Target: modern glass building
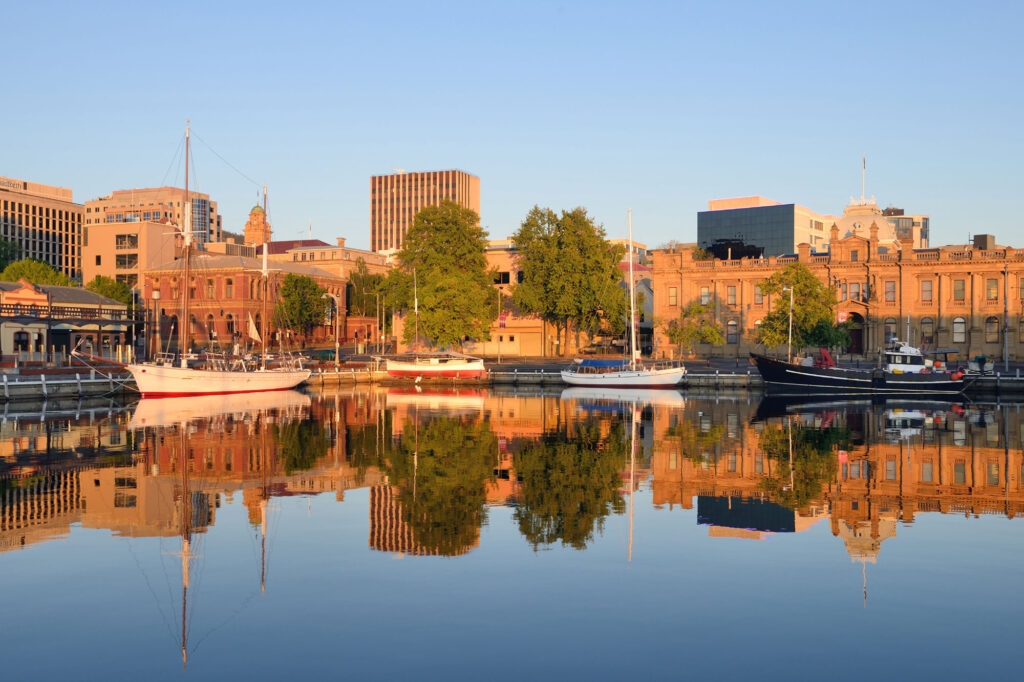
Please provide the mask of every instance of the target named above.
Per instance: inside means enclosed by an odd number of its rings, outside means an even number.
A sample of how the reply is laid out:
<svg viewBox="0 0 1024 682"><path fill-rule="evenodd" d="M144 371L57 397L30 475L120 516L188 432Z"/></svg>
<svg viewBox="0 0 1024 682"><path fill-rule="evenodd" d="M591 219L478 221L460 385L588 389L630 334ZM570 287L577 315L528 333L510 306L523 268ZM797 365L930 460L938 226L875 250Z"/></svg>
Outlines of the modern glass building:
<svg viewBox="0 0 1024 682"><path fill-rule="evenodd" d="M796 253L797 235L796 223L798 207L792 203L732 209L703 211L698 213L697 240L701 248L710 249L719 241L741 242L746 245L762 248L764 257ZM824 226L820 234L825 238Z"/></svg>

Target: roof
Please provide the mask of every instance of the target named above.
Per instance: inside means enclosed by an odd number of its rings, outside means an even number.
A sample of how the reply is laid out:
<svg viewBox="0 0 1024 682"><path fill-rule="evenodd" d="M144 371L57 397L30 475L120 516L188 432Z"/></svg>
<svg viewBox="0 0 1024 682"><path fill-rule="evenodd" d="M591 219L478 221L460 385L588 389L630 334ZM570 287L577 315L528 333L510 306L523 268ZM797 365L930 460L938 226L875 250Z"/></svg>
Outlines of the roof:
<svg viewBox="0 0 1024 682"><path fill-rule="evenodd" d="M264 209L260 206L257 204L258 205L254 205L252 209L250 210L250 214L258 212L260 213L264 213Z"/></svg>
<svg viewBox="0 0 1024 682"><path fill-rule="evenodd" d="M634 274L641 272L650 272L650 268L644 265L637 263L633 263L633 268ZM629 268L629 263L620 261L617 265L618 269L624 272L628 272Z"/></svg>
<svg viewBox="0 0 1024 682"><path fill-rule="evenodd" d="M120 306L125 307L123 303L95 293L83 288L52 285L31 285L49 296L51 303L81 304L105 306ZM18 290L23 286L21 282L0 282L0 290L10 292Z"/></svg>
<svg viewBox="0 0 1024 682"><path fill-rule="evenodd" d="M273 241L266 244L269 255L276 255L283 254L292 249L306 247L314 247L331 246L327 243L318 239L305 239L303 240L295 240ZM257 254L261 255L263 252L263 244L257 247Z"/></svg>
<svg viewBox="0 0 1024 682"><path fill-rule="evenodd" d="M262 259L245 257L237 255L226 255L203 253L196 253L191 257L191 267L197 271L219 269L250 270L257 271L262 269ZM299 262L283 261L274 260L272 264L272 270L282 271L287 273L304 275L312 277L320 277L340 279L337 274ZM148 272L181 272L184 267L184 259L177 259L173 261L148 270Z"/></svg>

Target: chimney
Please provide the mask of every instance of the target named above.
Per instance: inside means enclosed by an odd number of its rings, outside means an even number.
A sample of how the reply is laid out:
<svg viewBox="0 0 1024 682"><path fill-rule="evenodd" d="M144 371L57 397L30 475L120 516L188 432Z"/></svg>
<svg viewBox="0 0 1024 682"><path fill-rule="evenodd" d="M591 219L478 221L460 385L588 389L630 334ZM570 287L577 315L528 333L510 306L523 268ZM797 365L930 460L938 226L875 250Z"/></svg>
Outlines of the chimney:
<svg viewBox="0 0 1024 682"><path fill-rule="evenodd" d="M346 238L342 237L337 237L339 238L336 238L338 247L344 247L345 245Z"/></svg>

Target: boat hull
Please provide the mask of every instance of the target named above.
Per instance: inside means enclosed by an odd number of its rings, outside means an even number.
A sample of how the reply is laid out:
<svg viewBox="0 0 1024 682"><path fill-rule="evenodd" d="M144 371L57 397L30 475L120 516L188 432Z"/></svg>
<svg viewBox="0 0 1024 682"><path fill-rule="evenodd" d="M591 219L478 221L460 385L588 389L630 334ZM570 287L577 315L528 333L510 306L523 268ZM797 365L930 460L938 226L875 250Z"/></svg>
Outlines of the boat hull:
<svg viewBox="0 0 1024 682"><path fill-rule="evenodd" d="M897 374L878 369L822 368L798 365L756 354L752 354L765 385L765 392L772 394L800 394L804 395L827 394L931 394L954 395L962 393L966 385L963 379L953 379L950 374Z"/></svg>
<svg viewBox="0 0 1024 682"><path fill-rule="evenodd" d="M230 394L289 390L307 380L310 375L310 370L269 370L246 372L206 370L156 365L128 365L127 369L132 373L139 391L143 397L173 397L220 394Z"/></svg>
<svg viewBox="0 0 1024 682"><path fill-rule="evenodd" d="M686 372L683 367L656 370L628 370L597 373L583 373L566 370L561 370L561 379L567 384L571 386L605 388L673 389L681 382Z"/></svg>
<svg viewBox="0 0 1024 682"><path fill-rule="evenodd" d="M443 379L479 379L486 378L487 374L483 361L478 359L456 360L449 360L442 362L432 363L428 360L420 362L388 359L385 365L387 376L404 378Z"/></svg>

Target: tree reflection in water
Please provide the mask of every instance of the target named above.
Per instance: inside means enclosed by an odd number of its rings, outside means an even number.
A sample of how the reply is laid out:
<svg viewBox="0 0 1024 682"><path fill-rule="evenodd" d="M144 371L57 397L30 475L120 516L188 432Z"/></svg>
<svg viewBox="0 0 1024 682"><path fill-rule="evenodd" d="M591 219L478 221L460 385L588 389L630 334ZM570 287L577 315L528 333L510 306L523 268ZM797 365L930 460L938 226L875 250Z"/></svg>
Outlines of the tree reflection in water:
<svg viewBox="0 0 1024 682"><path fill-rule="evenodd" d="M282 469L287 476L297 471L307 470L314 467L319 459L327 454L330 447L330 440L323 424L316 419L298 419L290 421L277 422L270 425L269 433L272 441L277 444Z"/></svg>
<svg viewBox="0 0 1024 682"><path fill-rule="evenodd" d="M802 508L821 497L823 486L834 478L837 467L835 449L850 449L850 430L845 427L830 427L816 428L788 423L779 425L767 425L760 436L759 447L775 464L769 469L770 475L763 480L762 486L775 502L793 510ZM792 460L790 456L790 438L792 438Z"/></svg>
<svg viewBox="0 0 1024 682"><path fill-rule="evenodd" d="M478 542L480 529L486 518L485 503L486 483L493 478L497 455L497 439L486 422L472 423L464 418L438 416L405 424L401 439L390 453L386 467L391 483L398 487L402 519L411 529L416 543L441 555L450 556L461 554Z"/></svg>
<svg viewBox="0 0 1024 682"><path fill-rule="evenodd" d="M599 423L595 421L576 425L568 435L560 432L546 434L538 443L529 445L514 456L515 468L521 480L519 503L514 515L521 532L535 549L560 541L576 549L584 549L594 536L594 532L603 530L603 520L610 513L624 513L626 503L618 493L621 482L619 473L628 457L628 446L622 422L612 427L607 435L602 437Z"/></svg>

